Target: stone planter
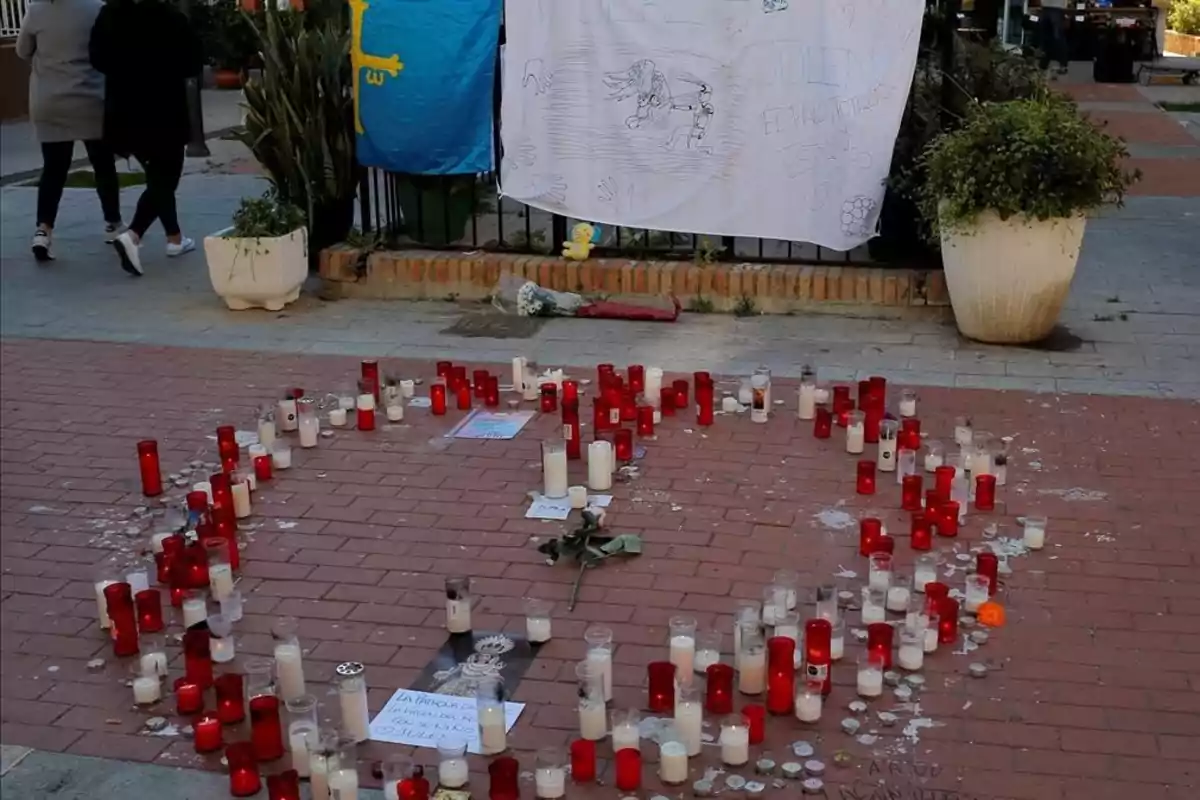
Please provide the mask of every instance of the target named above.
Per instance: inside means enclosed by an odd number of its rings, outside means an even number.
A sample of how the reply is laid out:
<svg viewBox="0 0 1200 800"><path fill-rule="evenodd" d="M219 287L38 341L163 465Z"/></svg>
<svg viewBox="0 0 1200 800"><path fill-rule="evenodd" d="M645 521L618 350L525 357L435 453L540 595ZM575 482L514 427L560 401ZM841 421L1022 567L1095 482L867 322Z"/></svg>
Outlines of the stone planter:
<svg viewBox="0 0 1200 800"><path fill-rule="evenodd" d="M267 238L238 238L228 236L232 227L205 237L205 253L214 290L233 311L259 307L276 312L297 298L308 273L307 232L305 228L299 228L284 236Z"/></svg>
<svg viewBox="0 0 1200 800"><path fill-rule="evenodd" d="M1179 55L1190 57L1200 56L1200 36L1193 35L1167 30L1165 34L1164 50Z"/></svg>
<svg viewBox="0 0 1200 800"><path fill-rule="evenodd" d="M1046 337L1054 327L1068 293L1080 252L1086 221L1084 215L1041 221L1017 215L1002 221L996 213L986 212L970 229L942 234L941 241L946 282L957 325L962 334L978 341L1001 344L1031 343Z"/></svg>

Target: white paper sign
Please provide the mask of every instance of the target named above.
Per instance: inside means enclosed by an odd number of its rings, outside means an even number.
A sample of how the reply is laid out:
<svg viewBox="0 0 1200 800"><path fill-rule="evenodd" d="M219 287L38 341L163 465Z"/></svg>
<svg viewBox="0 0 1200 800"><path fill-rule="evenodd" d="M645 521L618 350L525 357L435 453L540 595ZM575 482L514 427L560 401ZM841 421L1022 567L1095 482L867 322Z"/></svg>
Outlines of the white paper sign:
<svg viewBox="0 0 1200 800"><path fill-rule="evenodd" d="M434 748L440 740L450 737L459 738L467 742L469 753L481 754L475 699L400 689L395 692L381 711L370 723L370 740ZM526 704L505 702L506 731L511 730Z"/></svg>
<svg viewBox="0 0 1200 800"><path fill-rule="evenodd" d="M891 156L915 65L925 0L505 0L507 64L503 74L501 186L504 194L538 208L583 220L628 227L809 242L843 251L862 244L875 233Z"/></svg>
<svg viewBox="0 0 1200 800"><path fill-rule="evenodd" d="M513 439L534 416L536 412L527 411L494 412L477 409L469 414L446 435L451 438L468 439L503 440Z"/></svg>
<svg viewBox="0 0 1200 800"><path fill-rule="evenodd" d="M566 520L569 516L572 509L569 497L557 498L548 498L539 494L531 503L525 517L531 519L558 520ZM586 504L606 509L611 503L612 495L588 495Z"/></svg>

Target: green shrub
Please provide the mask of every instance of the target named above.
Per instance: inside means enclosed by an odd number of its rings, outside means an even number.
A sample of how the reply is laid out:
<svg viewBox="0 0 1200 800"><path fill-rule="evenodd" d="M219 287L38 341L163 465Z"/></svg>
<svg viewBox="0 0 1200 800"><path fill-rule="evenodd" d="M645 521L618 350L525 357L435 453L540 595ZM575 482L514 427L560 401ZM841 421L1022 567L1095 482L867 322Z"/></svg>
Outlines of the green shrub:
<svg viewBox="0 0 1200 800"><path fill-rule="evenodd" d="M1193 35L1200 35L1200 0L1175 0L1168 11L1167 22L1167 27L1176 32Z"/></svg>
<svg viewBox="0 0 1200 800"><path fill-rule="evenodd" d="M923 215L936 226L960 229L970 226L983 211L994 211L1003 219L1019 213L1039 219L1067 217L1109 203L1120 203L1127 187L1139 176L1123 171L1121 160L1127 153L1124 143L1089 122L1070 100L1047 94L1041 98L975 105L962 126L937 138L921 157L927 180L921 188L920 204Z"/></svg>
<svg viewBox="0 0 1200 800"><path fill-rule="evenodd" d="M233 217L233 229L228 236L232 238L266 238L284 236L305 225L305 214L294 205L282 202L270 191L260 198L243 198Z"/></svg>

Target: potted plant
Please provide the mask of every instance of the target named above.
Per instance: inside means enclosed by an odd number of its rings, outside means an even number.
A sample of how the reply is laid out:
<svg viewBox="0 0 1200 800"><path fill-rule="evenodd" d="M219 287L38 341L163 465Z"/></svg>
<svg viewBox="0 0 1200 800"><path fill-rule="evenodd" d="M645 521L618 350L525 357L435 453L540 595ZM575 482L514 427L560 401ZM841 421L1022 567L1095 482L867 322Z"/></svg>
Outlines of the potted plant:
<svg viewBox="0 0 1200 800"><path fill-rule="evenodd" d="M1070 100L1048 93L1036 98L975 105L962 126L935 139L920 159L926 175L920 200L924 217L934 220L941 246L946 280L958 328L966 337L991 343L1026 343L1040 340L1052 331L1069 290L1081 247L1088 211L1108 203L1121 203L1125 189L1139 176L1121 169L1126 146L1085 118Z"/></svg>
<svg viewBox="0 0 1200 800"><path fill-rule="evenodd" d="M307 231L303 211L281 200L271 191L261 198L244 198L233 217L233 225L205 238L205 252L212 287L230 309L237 310L259 307L276 312L297 298L308 273Z"/></svg>
<svg viewBox="0 0 1200 800"><path fill-rule="evenodd" d="M204 45L207 61L212 65L214 86L220 89L241 89L243 82L243 76L257 52L257 37L250 19L242 9L239 0L216 0L212 4L200 3L193 8L192 19Z"/></svg>

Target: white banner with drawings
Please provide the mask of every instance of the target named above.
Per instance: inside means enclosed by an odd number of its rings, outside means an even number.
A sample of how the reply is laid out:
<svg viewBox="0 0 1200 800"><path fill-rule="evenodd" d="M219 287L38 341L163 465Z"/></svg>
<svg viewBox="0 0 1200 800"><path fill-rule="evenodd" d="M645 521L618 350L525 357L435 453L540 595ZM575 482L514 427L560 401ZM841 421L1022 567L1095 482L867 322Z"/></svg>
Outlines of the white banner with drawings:
<svg viewBox="0 0 1200 800"><path fill-rule="evenodd" d="M810 242L838 250L851 250L874 235L893 148L915 65L924 0L506 0L506 46L503 76L501 188L505 195L551 212L608 225Z"/></svg>

